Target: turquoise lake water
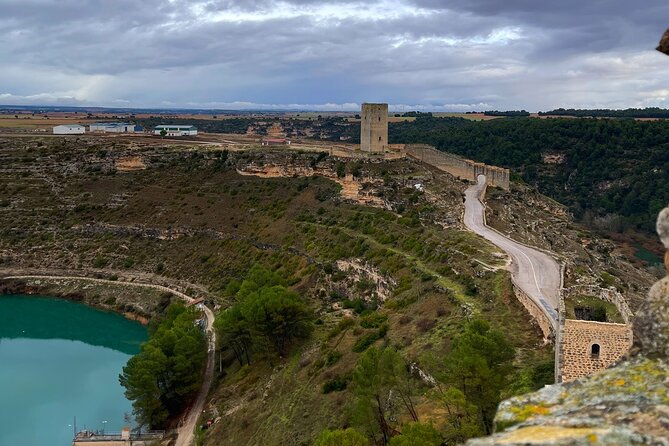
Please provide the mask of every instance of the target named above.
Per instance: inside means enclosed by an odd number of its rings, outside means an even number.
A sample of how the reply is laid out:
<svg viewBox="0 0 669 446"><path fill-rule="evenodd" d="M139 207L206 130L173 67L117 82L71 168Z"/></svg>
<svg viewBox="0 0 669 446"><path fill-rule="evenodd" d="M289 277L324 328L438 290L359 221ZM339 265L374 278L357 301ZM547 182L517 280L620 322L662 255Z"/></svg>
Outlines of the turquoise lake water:
<svg viewBox="0 0 669 446"><path fill-rule="evenodd" d="M663 259L658 256L652 252L637 244L633 244L633 247L636 249L635 256L640 259L646 261L650 265L662 265Z"/></svg>
<svg viewBox="0 0 669 446"><path fill-rule="evenodd" d="M123 396L123 389L118 382L118 376L128 359L139 351L139 345L147 339L146 328L119 315L95 310L84 305L54 298L27 296L0 296L0 446L18 445L29 446L69 446L73 437L73 420L76 415L77 429L102 430L118 433L125 424L123 414L132 412L131 403Z"/></svg>

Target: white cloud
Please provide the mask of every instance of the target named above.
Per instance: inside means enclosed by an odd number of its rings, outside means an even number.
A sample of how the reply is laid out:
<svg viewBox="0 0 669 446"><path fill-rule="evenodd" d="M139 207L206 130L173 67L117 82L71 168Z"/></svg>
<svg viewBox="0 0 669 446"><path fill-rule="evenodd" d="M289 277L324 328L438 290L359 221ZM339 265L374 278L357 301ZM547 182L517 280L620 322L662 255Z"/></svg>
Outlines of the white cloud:
<svg viewBox="0 0 669 446"><path fill-rule="evenodd" d="M9 93L0 93L0 104L11 105L70 105L74 106L81 105L87 105L86 103L77 99L76 97L56 92L54 93L42 93L25 96L14 95Z"/></svg>
<svg viewBox="0 0 669 446"><path fill-rule="evenodd" d="M424 16L430 14L433 10L413 6L407 2L398 0L383 0L375 2L334 3L294 4L285 1L273 2L265 7L250 11L239 8L231 8L212 12L206 8L207 4L195 4L191 6L191 11L196 18L204 22L223 23L227 22L231 23L260 22L300 18L312 20L316 23L326 23L332 21L343 21L347 20L360 21L380 21L395 20L413 16Z"/></svg>

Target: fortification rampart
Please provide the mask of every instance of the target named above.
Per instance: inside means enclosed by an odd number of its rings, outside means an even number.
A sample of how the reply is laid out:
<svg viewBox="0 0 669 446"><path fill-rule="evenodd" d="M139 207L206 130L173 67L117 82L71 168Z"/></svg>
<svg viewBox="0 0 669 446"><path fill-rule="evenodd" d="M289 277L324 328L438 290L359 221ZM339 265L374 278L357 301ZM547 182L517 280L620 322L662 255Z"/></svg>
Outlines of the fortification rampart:
<svg viewBox="0 0 669 446"><path fill-rule="evenodd" d="M601 371L620 359L627 354L632 345L632 330L630 325L578 320L565 319L560 337L560 359L561 369L559 373L559 381L564 382L571 381Z"/></svg>
<svg viewBox="0 0 669 446"><path fill-rule="evenodd" d="M554 372L555 382L558 383L562 382L562 371L563 357L562 355L563 335L565 327L565 318L566 310L564 300L564 289L563 285L564 277L564 263L561 266L561 280L562 280L560 293L560 297L558 301L558 326L556 331L554 347L554 353L555 363Z"/></svg>
<svg viewBox="0 0 669 446"><path fill-rule="evenodd" d="M513 286L516 297L532 317L537 323L542 331L544 338L548 340L553 338L555 336L551 322L546 314L535 301L530 298L522 289L514 284Z"/></svg>
<svg viewBox="0 0 669 446"><path fill-rule="evenodd" d="M471 181L476 181L479 175L485 175L487 184L496 187L500 187L507 190L510 188L510 173L509 169L502 168L488 165L463 158L456 155L440 151L429 145L415 144L409 144L405 146L406 155L426 163L457 177Z"/></svg>
<svg viewBox="0 0 669 446"><path fill-rule="evenodd" d="M406 157L403 148L390 151L374 153L350 150L352 148L345 146L338 146L334 145L329 147L329 155L340 158L351 159L358 159L375 162L376 161L380 162L383 161L404 159Z"/></svg>
<svg viewBox="0 0 669 446"><path fill-rule="evenodd" d="M632 314L623 296L614 289L606 289L595 286L577 286L564 290L564 265L560 269L561 274L560 291L558 302L558 322L556 326L552 317L519 287L514 284L514 294L541 329L546 340L555 340L555 378L557 382L574 380L603 370L627 354L632 345L632 332L630 324L605 323L570 319L566 319L565 297L578 292L596 296L614 304L626 322L630 321ZM462 166L457 157L453 157L455 167ZM482 200L487 183L479 191ZM433 151L429 147L422 151L429 155ZM446 157L440 157L436 160L442 160Z"/></svg>

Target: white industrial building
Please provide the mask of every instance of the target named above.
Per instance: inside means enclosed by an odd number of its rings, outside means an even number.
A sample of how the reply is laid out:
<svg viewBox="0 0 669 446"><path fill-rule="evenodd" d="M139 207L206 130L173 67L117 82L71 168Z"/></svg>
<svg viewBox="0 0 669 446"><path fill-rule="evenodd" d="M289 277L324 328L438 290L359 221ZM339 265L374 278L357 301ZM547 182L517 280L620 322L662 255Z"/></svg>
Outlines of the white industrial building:
<svg viewBox="0 0 669 446"><path fill-rule="evenodd" d="M166 136L193 136L197 135L197 130L195 126L189 125L160 125L155 127L154 132L155 135L160 135L164 129Z"/></svg>
<svg viewBox="0 0 669 446"><path fill-rule="evenodd" d="M77 124L73 124L71 125L67 124L65 125L60 125L53 127L53 134L58 134L62 135L67 134L85 134L86 130L85 126Z"/></svg>
<svg viewBox="0 0 669 446"><path fill-rule="evenodd" d="M141 132L142 130L141 126L137 126L133 124L125 123L111 122L113 123L96 123L90 124L90 132L115 133L130 133Z"/></svg>

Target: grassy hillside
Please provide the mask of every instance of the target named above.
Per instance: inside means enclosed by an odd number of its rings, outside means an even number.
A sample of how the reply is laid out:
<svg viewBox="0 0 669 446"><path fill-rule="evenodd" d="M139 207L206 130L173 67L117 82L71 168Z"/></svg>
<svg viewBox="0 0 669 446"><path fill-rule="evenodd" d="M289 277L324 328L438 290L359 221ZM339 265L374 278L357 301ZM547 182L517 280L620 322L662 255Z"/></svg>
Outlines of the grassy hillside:
<svg viewBox="0 0 669 446"><path fill-rule="evenodd" d="M295 341L282 357L270 350L254 349L250 364L240 365L225 345L221 345L221 371L205 416L218 421L199 436L202 444L246 444L289 445L311 444L322 429L351 426L356 395L352 387L354 369L369 348L385 346L398 351L403 361L417 364L412 370L416 414L422 422L430 421L446 436L450 428L448 410L462 411L442 395L453 386L448 360L453 341L474 318L486 320L508 340L515 352L500 397L539 387L552 379L552 352L513 295L508 274L496 249L459 226L464 183L407 161L347 164L346 168L362 178L372 176L384 179L377 193L386 201L385 209L361 206L339 198L339 185L323 178L260 178L239 175L235 170L251 163L298 163L336 170L341 161L313 154L274 152L230 153L174 147L147 146L90 138L15 138L0 140L0 204L0 268L86 270L108 278L127 272L150 274L185 283L222 311L236 301L235 284L243 281L254 264L280 275L290 291L297 293L313 314L313 330L308 338ZM121 172L119 161L132 157L146 169ZM426 194L410 186L419 181L427 186ZM397 427L409 420L397 410ZM432 376L438 385L426 384Z"/></svg>

